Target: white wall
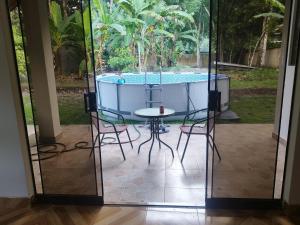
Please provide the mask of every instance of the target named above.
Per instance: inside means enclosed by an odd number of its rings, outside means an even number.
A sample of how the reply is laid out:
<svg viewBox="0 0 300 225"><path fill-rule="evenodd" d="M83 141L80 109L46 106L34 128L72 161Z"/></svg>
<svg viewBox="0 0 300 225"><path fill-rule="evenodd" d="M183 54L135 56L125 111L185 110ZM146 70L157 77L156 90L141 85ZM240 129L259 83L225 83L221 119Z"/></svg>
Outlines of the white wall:
<svg viewBox="0 0 300 225"><path fill-rule="evenodd" d="M8 28L7 12L5 6L5 1L0 1L0 197L30 197L32 193L32 186L28 155L26 154L27 149L25 135L25 128L22 122L22 118L20 100L18 97L17 81L16 70L13 59L10 35Z"/></svg>
<svg viewBox="0 0 300 225"><path fill-rule="evenodd" d="M293 205L300 205L300 181L299 177L300 171L300 60L298 60L299 67L296 73L296 83L295 90L294 105L292 110L292 114L291 121L292 119L291 127L291 131L289 140L288 151L288 157L286 163L286 176L284 184L284 199L288 204Z"/></svg>
<svg viewBox="0 0 300 225"><path fill-rule="evenodd" d="M282 118L281 129L281 136L286 138L288 133L288 127L290 118L291 119L290 136L289 136L287 153L286 170L286 175L284 183L284 190L283 197L284 201L290 205L300 205L300 181L299 177L300 171L300 52L298 52L298 57L297 68L294 66L287 66L286 75L285 90L285 94L283 104ZM291 103L290 99L292 96L293 86L293 82L295 76L295 84L293 104L293 108L291 108ZM290 115L289 110L291 109L292 114ZM291 35L295 34L291 31ZM288 47L291 49L291 46Z"/></svg>
<svg viewBox="0 0 300 225"><path fill-rule="evenodd" d="M289 127L290 115L291 105L291 101L292 97L294 80L295 68L294 66L287 66L286 73L286 75L284 87L284 93L282 105L282 114L280 132L280 137L285 140L287 140L288 133Z"/></svg>
<svg viewBox="0 0 300 225"><path fill-rule="evenodd" d="M292 96L293 90L294 78L295 70L295 66L292 66L287 63L285 79L284 88L284 92L282 106L281 124L280 133L280 137L285 140L287 140L289 127L290 116ZM291 25L290 28L290 35L288 43L288 49L287 62L289 62L289 58L291 47L291 41L293 33L293 29L294 29ZM295 8L293 5L292 15L294 15L294 12Z"/></svg>

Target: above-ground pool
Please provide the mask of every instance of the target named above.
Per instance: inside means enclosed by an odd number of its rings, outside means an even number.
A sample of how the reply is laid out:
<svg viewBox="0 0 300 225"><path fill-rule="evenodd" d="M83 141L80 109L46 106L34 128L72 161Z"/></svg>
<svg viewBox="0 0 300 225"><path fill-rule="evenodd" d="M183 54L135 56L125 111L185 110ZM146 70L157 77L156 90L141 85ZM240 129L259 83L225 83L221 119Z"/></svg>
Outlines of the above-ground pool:
<svg viewBox="0 0 300 225"><path fill-rule="evenodd" d="M149 73L147 75L141 74L122 74L121 76L114 74L97 75L98 108L107 109L116 112L121 113L126 119L141 120L141 118L135 116L134 111L141 108L150 107L157 107L161 105L165 107L174 109L176 112L174 116L165 119L170 120L183 119L185 115L194 110L207 108L208 102L208 75L203 73L196 74L194 73L184 73L178 74L164 73L160 76L159 74ZM221 111L227 110L229 105L229 78L225 75L211 75L211 89L214 89L215 85L215 80L217 77L217 87L219 92L221 92Z"/></svg>

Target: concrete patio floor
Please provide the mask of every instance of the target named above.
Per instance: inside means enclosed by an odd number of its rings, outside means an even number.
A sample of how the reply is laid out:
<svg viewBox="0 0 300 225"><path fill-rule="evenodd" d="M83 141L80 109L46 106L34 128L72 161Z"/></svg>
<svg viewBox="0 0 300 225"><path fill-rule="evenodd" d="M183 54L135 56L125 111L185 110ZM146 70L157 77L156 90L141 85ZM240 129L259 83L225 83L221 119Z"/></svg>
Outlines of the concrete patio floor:
<svg viewBox="0 0 300 225"><path fill-rule="evenodd" d="M205 137L195 135L191 138L183 164L180 163L180 159L186 139L184 135L178 152L176 146L179 135L179 124L172 124L169 128L170 132L161 135L161 139L170 145L174 150L174 160L169 149L163 146L160 151L156 142L152 151L151 164L148 164L149 143L143 146L139 155L137 153L138 145L149 137L149 130L138 125L136 127L141 132L141 136L134 144L134 149L128 144L123 145L126 158L124 162L119 145L105 145L101 147L105 203L120 204L150 204L192 206L200 206L205 204L206 144ZM271 198L273 193L273 183L276 149L276 141L272 137L272 124L217 124L216 129L216 141L222 158L222 162L215 158L212 189L207 191L214 197L267 198ZM93 157L89 157L90 150L76 150L60 154L53 158L41 161L41 168L45 193L68 194L95 194L96 190ZM77 141L90 141L91 134L89 125L71 125L63 127L63 134L58 141L66 144L68 148L73 147ZM128 128L133 140L139 135L132 125ZM96 168L100 172L100 160L96 156ZM127 141L127 135L121 134L121 141ZM37 184L41 189L41 179L36 177ZM35 162L35 170L38 174L38 166ZM280 176L284 168L278 170ZM283 161L283 154L279 161ZM280 179L278 179L278 186L280 186Z"/></svg>

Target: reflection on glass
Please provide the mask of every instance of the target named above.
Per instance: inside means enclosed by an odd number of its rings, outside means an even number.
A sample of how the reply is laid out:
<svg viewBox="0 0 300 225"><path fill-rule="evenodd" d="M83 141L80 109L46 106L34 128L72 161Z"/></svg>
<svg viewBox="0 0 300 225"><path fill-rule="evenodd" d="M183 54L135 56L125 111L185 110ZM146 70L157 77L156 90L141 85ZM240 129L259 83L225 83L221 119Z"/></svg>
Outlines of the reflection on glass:
<svg viewBox="0 0 300 225"><path fill-rule="evenodd" d="M219 16L218 37L216 41L218 52L218 73L227 75L230 79L230 92L227 108L218 118L215 130L215 139L223 159L219 162L215 157L213 168L213 198L242 198L273 199L275 168L277 163L284 165L277 160L277 137L273 134L277 134L275 116L277 89L279 77L280 62L270 60L271 55L280 53L282 31L274 32L283 24L283 19L276 19L272 17L265 17L261 14L271 11L268 5L259 8L255 5L238 2L232 5L230 1L220 1ZM284 15L284 6L279 1L278 5L271 9L277 14ZM282 148L279 146L279 155L282 155ZM222 89L222 85L218 85L218 90ZM221 107L225 107L221 102Z"/></svg>
<svg viewBox="0 0 300 225"><path fill-rule="evenodd" d="M24 50L24 42L22 34L22 25L20 19L20 12L18 7L13 8L15 9L11 9L10 14L11 23L13 35L17 66L18 68L18 72L21 91L22 94L23 108L25 115L25 119L27 131L28 138L31 152L33 171L34 169L35 188L37 193L42 193L42 186L40 174L40 165L38 159L37 150L36 129L34 121L34 110L32 102L32 94L30 88L30 80L27 71L26 58Z"/></svg>

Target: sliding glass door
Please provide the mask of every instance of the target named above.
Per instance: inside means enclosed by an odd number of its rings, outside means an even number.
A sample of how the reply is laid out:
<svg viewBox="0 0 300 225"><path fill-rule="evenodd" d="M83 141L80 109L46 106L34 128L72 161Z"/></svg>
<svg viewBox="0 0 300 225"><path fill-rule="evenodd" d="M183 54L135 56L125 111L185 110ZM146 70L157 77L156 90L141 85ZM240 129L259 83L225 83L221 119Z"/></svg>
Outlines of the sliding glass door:
<svg viewBox="0 0 300 225"><path fill-rule="evenodd" d="M289 46L290 21L289 16L295 6L289 5L285 12L287 16L282 20L262 15L268 12L269 8L263 4L258 8L255 4L232 1L212 0L210 10L211 15L210 36L211 41L210 50L210 86L209 107L214 110L214 120L210 121L214 128L212 132L214 146L207 145L207 206L212 207L234 205L242 205L247 208L247 203L258 201L263 202L270 206L278 203L281 198L282 184L284 169L289 118L291 98L292 89L285 88L292 85L294 79L286 78L286 73L293 66L288 64L289 58L282 47L285 43ZM280 8L274 5L273 12L284 17L283 4L280 0ZM284 24L289 28L278 32L277 28ZM283 60L279 61L276 54L282 54ZM252 207L258 207L263 205L253 204Z"/></svg>
<svg viewBox="0 0 300 225"><path fill-rule="evenodd" d="M62 1L36 1L31 4L26 1L20 0L18 4L10 7L11 22L19 71L20 90L23 97L23 105L25 114L32 166L35 179L36 197L42 201L96 204L103 204L101 165L100 149L99 144L98 116L96 104L95 74L93 52L93 41L90 26L91 26L89 1L77 1L67 10ZM47 57L52 60L43 61ZM36 16L36 21L30 18Z"/></svg>

